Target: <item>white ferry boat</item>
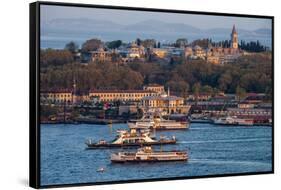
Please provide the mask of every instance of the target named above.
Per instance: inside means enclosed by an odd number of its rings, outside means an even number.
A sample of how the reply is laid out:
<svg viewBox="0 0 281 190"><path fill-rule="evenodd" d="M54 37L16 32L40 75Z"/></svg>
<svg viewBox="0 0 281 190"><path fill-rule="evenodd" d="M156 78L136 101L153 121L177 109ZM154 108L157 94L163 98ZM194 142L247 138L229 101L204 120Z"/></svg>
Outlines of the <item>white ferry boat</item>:
<svg viewBox="0 0 281 190"><path fill-rule="evenodd" d="M117 138L110 142L104 141L106 140L101 140L95 143L90 139L85 142L85 143L88 147L89 148L105 148L124 147L133 146L154 145L175 144L176 144L176 138L177 137L173 136L169 139L165 137L161 136L159 140L155 139L150 136L150 132L146 131L136 131L136 129L132 129L129 131L125 130L121 130L117 131L118 133Z"/></svg>
<svg viewBox="0 0 281 190"><path fill-rule="evenodd" d="M136 151L138 152L123 152L113 153L111 156L111 162L116 163L135 162L158 162L177 161L187 161L188 157L187 152L181 151L153 151L151 147L150 146L146 146L141 148Z"/></svg>

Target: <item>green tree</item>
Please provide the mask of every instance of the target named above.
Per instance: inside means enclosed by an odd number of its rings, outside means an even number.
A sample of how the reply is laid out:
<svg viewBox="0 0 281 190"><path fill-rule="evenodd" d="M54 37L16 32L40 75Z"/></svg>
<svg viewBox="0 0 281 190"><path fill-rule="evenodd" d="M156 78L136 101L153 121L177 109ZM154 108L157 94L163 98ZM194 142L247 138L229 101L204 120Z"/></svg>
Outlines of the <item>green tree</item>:
<svg viewBox="0 0 281 190"><path fill-rule="evenodd" d="M202 92L208 94L213 94L213 88L212 87L208 85L204 85L201 89Z"/></svg>
<svg viewBox="0 0 281 190"><path fill-rule="evenodd" d="M42 67L51 66L61 66L65 64L67 64L73 62L73 56L71 52L67 50L58 50L49 49L45 50L41 50L40 55L40 62Z"/></svg>
<svg viewBox="0 0 281 190"><path fill-rule="evenodd" d="M242 89L239 85L236 87L236 96L238 100L239 101L244 98L246 97L246 91L243 87Z"/></svg>
<svg viewBox="0 0 281 190"><path fill-rule="evenodd" d="M159 41L157 44L157 48L161 48L161 43Z"/></svg>
<svg viewBox="0 0 281 190"><path fill-rule="evenodd" d="M141 44L142 45L146 48L151 48L155 47L156 43L156 40L152 39L146 39L142 41Z"/></svg>
<svg viewBox="0 0 281 190"><path fill-rule="evenodd" d="M73 53L77 52L78 48L78 45L74 42L72 41L66 44L64 49L70 51L72 53Z"/></svg>
<svg viewBox="0 0 281 190"><path fill-rule="evenodd" d="M140 41L142 40L138 38L136 39L136 43L139 47L140 46L142 41Z"/></svg>
<svg viewBox="0 0 281 190"><path fill-rule="evenodd" d="M188 44L188 40L185 38L180 38L176 40L175 46L178 47L186 47Z"/></svg>
<svg viewBox="0 0 281 190"><path fill-rule="evenodd" d="M118 48L122 45L122 41L120 40L114 40L116 41L112 41L107 43L107 47L110 49L114 49Z"/></svg>
<svg viewBox="0 0 281 190"><path fill-rule="evenodd" d="M195 96L196 105L197 104L199 95L200 95L201 84L198 82L194 84L192 88L193 95Z"/></svg>
<svg viewBox="0 0 281 190"><path fill-rule="evenodd" d="M222 91L226 91L228 89L228 85L230 85L232 81L232 77L230 72L227 72L223 73L219 79L219 87Z"/></svg>
<svg viewBox="0 0 281 190"><path fill-rule="evenodd" d="M103 47L103 42L100 40L95 38L93 39L87 40L82 46L82 50L83 52L94 51L98 50L98 49Z"/></svg>

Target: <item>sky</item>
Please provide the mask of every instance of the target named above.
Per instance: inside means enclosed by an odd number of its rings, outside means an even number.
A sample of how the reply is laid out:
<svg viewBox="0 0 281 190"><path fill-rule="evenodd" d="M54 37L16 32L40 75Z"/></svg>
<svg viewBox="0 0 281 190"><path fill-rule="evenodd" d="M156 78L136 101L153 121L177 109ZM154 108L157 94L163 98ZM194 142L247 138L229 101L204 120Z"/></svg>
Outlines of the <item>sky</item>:
<svg viewBox="0 0 281 190"><path fill-rule="evenodd" d="M103 9L78 7L55 6L53 5L41 5L41 19L44 21L50 21L54 19L61 18L87 18L92 19L108 20L120 24L131 24L151 19L156 20L163 21L171 23L182 23L190 25L201 29L222 28L231 28L235 24L237 28L241 29L250 30L255 30L260 28L264 28L271 29L271 19L252 18L238 17L202 15L187 14L155 12L134 11L122 10Z"/></svg>

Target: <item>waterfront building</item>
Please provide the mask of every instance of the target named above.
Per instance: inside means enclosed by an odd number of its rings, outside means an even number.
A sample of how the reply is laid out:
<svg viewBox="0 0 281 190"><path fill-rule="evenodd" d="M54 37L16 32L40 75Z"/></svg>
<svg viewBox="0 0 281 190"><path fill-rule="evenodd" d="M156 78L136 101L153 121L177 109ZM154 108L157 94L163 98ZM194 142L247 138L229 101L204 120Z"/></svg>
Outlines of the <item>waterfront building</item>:
<svg viewBox="0 0 281 190"><path fill-rule="evenodd" d="M42 90L40 93L40 102L43 103L50 103L54 104L59 103L69 103L67 104L73 103L74 99L72 98L74 98L72 90L68 89L57 89L59 90L54 90L48 91Z"/></svg>
<svg viewBox="0 0 281 190"><path fill-rule="evenodd" d="M184 98L179 97L175 96L170 96L169 93L165 95L150 96L144 97L142 99L142 107L145 112L150 111L154 112L155 111L159 111L163 115L176 114L174 113L182 114L186 114L189 112L190 106L191 105L185 105L184 102Z"/></svg>
<svg viewBox="0 0 281 190"><path fill-rule="evenodd" d="M98 97L100 101L105 102L112 102L116 101L129 102L136 102L141 101L142 98L148 96L156 96L157 94L158 93L153 91L147 90L90 90L89 95L90 99L92 97Z"/></svg>
<svg viewBox="0 0 281 190"><path fill-rule="evenodd" d="M254 108L255 104L250 103L246 103L242 102L240 103L238 103L238 108L243 109L247 109Z"/></svg>

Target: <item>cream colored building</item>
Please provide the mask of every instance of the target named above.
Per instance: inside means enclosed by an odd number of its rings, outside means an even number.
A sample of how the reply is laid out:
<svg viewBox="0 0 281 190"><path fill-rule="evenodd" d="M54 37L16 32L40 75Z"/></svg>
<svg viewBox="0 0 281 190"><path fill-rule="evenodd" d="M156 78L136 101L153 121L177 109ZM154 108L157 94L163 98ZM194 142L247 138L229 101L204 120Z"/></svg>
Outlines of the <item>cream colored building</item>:
<svg viewBox="0 0 281 190"><path fill-rule="evenodd" d="M134 42L133 41L128 49L128 57L131 58L140 58L144 57L145 53L145 48L143 46L139 46Z"/></svg>
<svg viewBox="0 0 281 190"><path fill-rule="evenodd" d="M41 91L40 94L40 102L43 103L72 103L73 101L73 95L71 90L54 90L52 91Z"/></svg>
<svg viewBox="0 0 281 190"><path fill-rule="evenodd" d="M153 48L152 53L153 51L153 54L160 58L165 58L167 56L168 52L168 50L167 49L157 48Z"/></svg>
<svg viewBox="0 0 281 190"><path fill-rule="evenodd" d="M195 57L204 59L206 55L206 52L199 46L197 44L194 48L194 56L197 56Z"/></svg>
<svg viewBox="0 0 281 190"><path fill-rule="evenodd" d="M158 95L156 94L158 93L148 90L91 90L89 93L89 97L98 97L100 101L105 102L122 101L126 102L133 101L141 101L143 97L154 96Z"/></svg>
<svg viewBox="0 0 281 190"><path fill-rule="evenodd" d="M212 56L207 56L206 61L209 63L216 64L220 64L220 57L218 56L214 56L210 55Z"/></svg>
<svg viewBox="0 0 281 190"><path fill-rule="evenodd" d="M185 58L189 57L193 55L193 51L191 47L186 47L184 50L184 52Z"/></svg>
<svg viewBox="0 0 281 190"><path fill-rule="evenodd" d="M156 96L150 96L142 98L142 107L145 112L150 111L154 112L155 111L159 111L164 115L172 114L177 113L182 114L186 114L189 112L190 106L191 105L185 105L184 102L184 98L173 96L163 95L160 95Z"/></svg>
<svg viewBox="0 0 281 190"><path fill-rule="evenodd" d="M106 51L102 48L100 48L96 51L91 51L91 56L92 56L91 58L93 62L97 61L100 62L111 61L112 57L112 52Z"/></svg>

